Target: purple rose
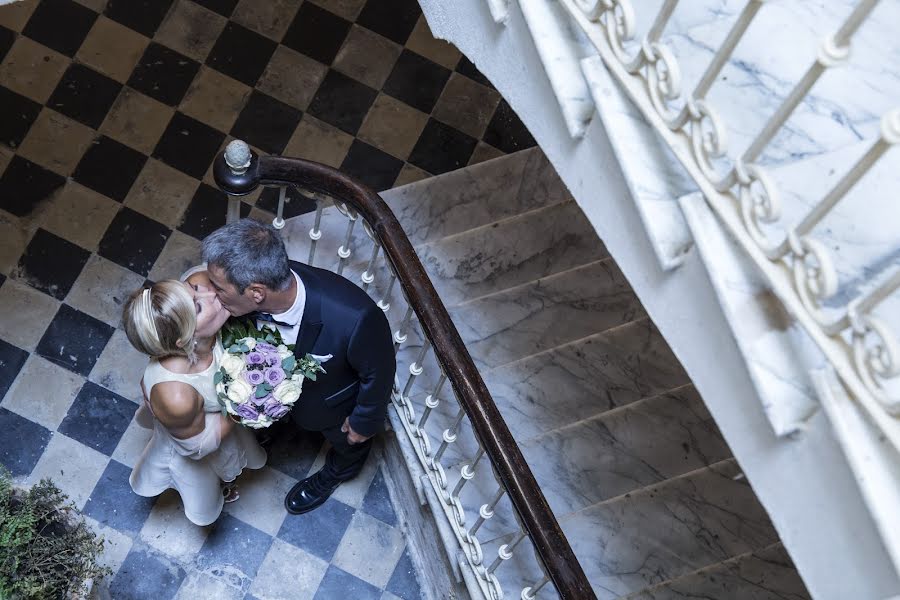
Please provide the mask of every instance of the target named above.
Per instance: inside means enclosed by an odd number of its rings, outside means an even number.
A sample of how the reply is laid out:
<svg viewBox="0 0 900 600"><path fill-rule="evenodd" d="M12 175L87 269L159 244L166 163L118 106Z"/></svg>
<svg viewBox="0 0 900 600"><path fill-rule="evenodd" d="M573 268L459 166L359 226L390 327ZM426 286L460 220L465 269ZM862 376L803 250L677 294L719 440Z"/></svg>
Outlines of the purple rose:
<svg viewBox="0 0 900 600"><path fill-rule="evenodd" d="M280 355L276 353L270 353L265 356L265 363L268 367L272 367L278 365L280 365L281 361Z"/></svg>
<svg viewBox="0 0 900 600"><path fill-rule="evenodd" d="M261 384L265 381L265 373L261 370L247 370L245 373L245 379L249 384L253 386L257 386Z"/></svg>
<svg viewBox="0 0 900 600"><path fill-rule="evenodd" d="M262 407L268 401L274 397L270 394L265 395L261 398L255 398L255 394L251 396L250 401L253 404L258 407Z"/></svg>
<svg viewBox="0 0 900 600"><path fill-rule="evenodd" d="M259 365L264 363L265 359L264 355L258 351L254 351L247 354L246 359L248 364L255 365Z"/></svg>
<svg viewBox="0 0 900 600"><path fill-rule="evenodd" d="M258 342L255 349L258 352L266 353L277 352L277 348L271 344L264 342Z"/></svg>
<svg viewBox="0 0 900 600"><path fill-rule="evenodd" d="M285 374L283 370L279 367L273 367L265 370L265 379L271 386L276 386L282 382L285 378Z"/></svg>
<svg viewBox="0 0 900 600"><path fill-rule="evenodd" d="M238 405L236 410L237 414L242 418L248 420L256 420L259 416L259 412L248 403Z"/></svg>
<svg viewBox="0 0 900 600"><path fill-rule="evenodd" d="M272 398L264 404L264 413L274 419L279 419L290 413L290 408L282 404L275 398Z"/></svg>

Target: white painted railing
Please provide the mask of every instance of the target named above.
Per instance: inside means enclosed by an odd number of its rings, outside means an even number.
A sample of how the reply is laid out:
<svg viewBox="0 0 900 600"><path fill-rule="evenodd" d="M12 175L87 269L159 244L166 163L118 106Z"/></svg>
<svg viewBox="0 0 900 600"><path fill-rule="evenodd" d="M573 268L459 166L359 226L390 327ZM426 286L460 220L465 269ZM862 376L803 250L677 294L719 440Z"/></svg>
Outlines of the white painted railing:
<svg viewBox="0 0 900 600"><path fill-rule="evenodd" d="M821 38L819 48L793 80L758 83L775 102L757 109L764 120L748 133L748 123L728 119L735 113L722 103L735 97L721 93L727 67L736 63L735 50L767 40L753 27L781 2L750 0L718 3L738 8L732 16L716 20L717 34L693 38L681 32L667 36L670 23L686 5L695 10L700 3L665 0L527 0L563 8L566 16L590 41L597 55L582 60L584 83L591 87L597 81L588 70L600 60L624 93L682 165L719 221L763 276L769 288L823 354L847 394L829 394L830 418L841 413L833 408L841 399L860 407L874 439L858 440L861 446L887 441L892 469L848 455L862 489L896 567L900 572L900 532L887 524L896 522L871 484L872 478L900 490L900 353L896 327L900 326L900 266L892 257L900 247L900 209L879 216L898 223L897 245L878 249L881 264L858 266L853 285L840 281L850 253L829 235L837 219L840 226L865 230L874 219L864 211L847 220L847 200L859 185L899 153L889 151L900 143L900 107L877 104L865 108L882 111L877 134L852 133L868 144L826 193L802 198L802 207L783 205L773 168L786 164L766 157L768 152L784 153L783 142L774 143L801 111L797 107L824 101L815 91L831 74L842 69L861 69L850 62L852 47L865 40L866 24L878 7L879 0L844 1L827 6L830 11L841 12L831 33ZM548 49L568 44L572 55L581 45L559 25L527 23L548 74L558 66L547 61ZM879 84L877 69L871 69L853 101L863 107ZM797 61L796 47L759 47L766 60ZM866 428L835 425L836 436L865 435ZM702 69L697 54L685 52L687 46L705 44ZM805 27L801 22L780 22L778 27ZM727 141L733 136L745 141L741 149ZM557 93L564 115L572 107ZM550 78L554 91L559 87L557 71ZM898 188L879 191L897 196ZM841 439L845 448L854 441ZM900 14L895 4L890 15ZM698 75L688 79L685 70Z"/></svg>

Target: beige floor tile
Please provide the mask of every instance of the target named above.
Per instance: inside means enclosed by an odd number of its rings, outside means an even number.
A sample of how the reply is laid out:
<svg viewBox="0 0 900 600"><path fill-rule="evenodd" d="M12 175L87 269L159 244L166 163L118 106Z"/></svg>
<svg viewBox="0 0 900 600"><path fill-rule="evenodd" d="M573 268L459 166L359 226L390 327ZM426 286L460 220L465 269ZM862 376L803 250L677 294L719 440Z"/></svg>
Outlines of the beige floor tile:
<svg viewBox="0 0 900 600"><path fill-rule="evenodd" d="M308 600L314 597L328 567L328 563L296 547L277 539L275 539L250 588L250 593L260 598L274 598L288 600ZM286 577L285 573L290 573L291 577Z"/></svg>
<svg viewBox="0 0 900 600"><path fill-rule="evenodd" d="M404 103L385 94L379 94L369 111L358 133L359 138L401 159L406 159L414 147L428 120L428 116Z"/></svg>
<svg viewBox="0 0 900 600"><path fill-rule="evenodd" d="M287 156L312 160L337 168L341 165L353 141L353 137L309 115L305 114L288 143L283 154Z"/></svg>
<svg viewBox="0 0 900 600"><path fill-rule="evenodd" d="M386 586L405 547L403 536L399 529L394 528L360 511L356 511L331 563L379 588ZM370 557L378 557L378 560L371 560Z"/></svg>
<svg viewBox="0 0 900 600"><path fill-rule="evenodd" d="M21 32L25 26L38 4L38 0L24 0L22 1L4 5L0 10L0 25L17 32Z"/></svg>
<svg viewBox="0 0 900 600"><path fill-rule="evenodd" d="M131 468L134 467L150 439L152 435L152 430L143 428L133 419L124 433L112 455L113 459Z"/></svg>
<svg viewBox="0 0 900 600"><path fill-rule="evenodd" d="M455 46L447 41L434 38L423 14L418 21L406 44L407 48L449 69L453 70L460 60L461 54Z"/></svg>
<svg viewBox="0 0 900 600"><path fill-rule="evenodd" d="M101 132L146 155L151 154L174 113L173 109L131 88L125 87L115 101L100 128Z"/></svg>
<svg viewBox="0 0 900 600"><path fill-rule="evenodd" d="M20 258L31 238L38 224L24 220L0 210L0 273L8 275L15 271Z"/></svg>
<svg viewBox="0 0 900 600"><path fill-rule="evenodd" d="M66 57L24 36L19 36L0 65L0 84L43 105L49 98L70 62Z"/></svg>
<svg viewBox="0 0 900 600"><path fill-rule="evenodd" d="M76 55L77 60L88 65L122 83L126 82L149 42L147 38L124 26L101 15L95 22Z"/></svg>
<svg viewBox="0 0 900 600"><path fill-rule="evenodd" d="M468 164L472 165L505 155L503 152L483 142L479 141L477 144Z"/></svg>
<svg viewBox="0 0 900 600"><path fill-rule="evenodd" d="M367 0L308 0L313 4L317 5L327 10L350 21L355 21L365 5Z"/></svg>
<svg viewBox="0 0 900 600"><path fill-rule="evenodd" d="M390 74L396 61L402 50L401 46L390 40L365 28L354 25L348 34L343 45L334 60L333 68L375 89L380 89Z"/></svg>
<svg viewBox="0 0 900 600"><path fill-rule="evenodd" d="M82 509L106 467L109 459L103 454L60 433L54 433L47 447L29 478L29 483L36 483L45 478L50 478L65 493L78 509Z"/></svg>
<svg viewBox="0 0 900 600"><path fill-rule="evenodd" d="M243 107L250 92L249 87L216 71L204 66L193 81L180 107L181 112L193 117L221 131L229 131Z"/></svg>
<svg viewBox="0 0 900 600"><path fill-rule="evenodd" d="M4 144L0 144L0 174L2 174L5 170L14 155L15 151Z"/></svg>
<svg viewBox="0 0 900 600"><path fill-rule="evenodd" d="M328 70L326 66L285 46L279 46L275 52L257 86L262 91L284 102L302 110L306 109Z"/></svg>
<svg viewBox="0 0 900 600"><path fill-rule="evenodd" d="M406 162L401 170L395 182L393 187L397 187L405 185L431 177L430 174Z"/></svg>
<svg viewBox="0 0 900 600"><path fill-rule="evenodd" d="M181 221L185 210L199 185L197 180L153 158L147 160L141 172L130 189L124 201L125 205L172 228L176 227Z"/></svg>
<svg viewBox="0 0 900 600"><path fill-rule="evenodd" d="M120 205L113 200L73 181L69 181L51 199L43 208L40 218L43 228L88 250L96 251L100 241L115 216L120 209Z"/></svg>
<svg viewBox="0 0 900 600"><path fill-rule="evenodd" d="M201 263L201 241L176 230L172 233L149 275L149 279L154 282L166 279L177 279L188 269Z"/></svg>
<svg viewBox="0 0 900 600"><path fill-rule="evenodd" d="M174 600L197 600L205 598L219 600L240 600L245 597L240 589L230 586L222 580L198 571L190 571L175 595Z"/></svg>
<svg viewBox="0 0 900 600"><path fill-rule="evenodd" d="M74 0L82 5L92 9L96 12L101 13L105 8L107 4L108 0Z"/></svg>
<svg viewBox="0 0 900 600"><path fill-rule="evenodd" d="M53 431L57 429L67 413L84 382L82 377L62 367L56 365L37 355L31 355L3 400L3 407L27 418Z"/></svg>
<svg viewBox="0 0 900 600"><path fill-rule="evenodd" d="M154 40L189 57L201 62L205 60L225 26L227 22L226 18L188 0L179 0L170 11L154 37Z"/></svg>
<svg viewBox="0 0 900 600"><path fill-rule="evenodd" d="M60 302L55 299L24 284L8 278L0 288L0 305L3 309L0 313L0 338L28 351L33 351L58 310Z"/></svg>
<svg viewBox="0 0 900 600"><path fill-rule="evenodd" d="M124 303L133 291L140 288L145 280L141 276L94 253L89 259L66 298L66 303L114 327L120 324Z"/></svg>
<svg viewBox="0 0 900 600"><path fill-rule="evenodd" d="M116 330L102 352L97 362L89 375L88 379L124 397L142 403L142 393L140 387L140 381L148 362L148 357L140 353L132 347L123 330Z"/></svg>
<svg viewBox="0 0 900 600"><path fill-rule="evenodd" d="M97 521L89 517L85 517L86 522L91 526L91 529L104 539L104 548L98 559L98 565L109 567L114 575L122 564L133 546L133 540L127 535L111 527L101 524Z"/></svg>
<svg viewBox="0 0 900 600"><path fill-rule="evenodd" d="M72 173L86 150L90 147L96 134L94 130L44 106L18 150L20 155L60 175L67 176Z"/></svg>
<svg viewBox="0 0 900 600"><path fill-rule="evenodd" d="M161 495L156 502L139 535L143 541L157 550L173 558L188 560L192 559L199 551L207 537L208 529L194 524L187 519L179 495L173 490L168 490Z"/></svg>
<svg viewBox="0 0 900 600"><path fill-rule="evenodd" d="M453 73L433 110L433 116L437 119L462 131L476 138L481 138L489 122L500 99L499 93L457 73Z"/></svg>
<svg viewBox="0 0 900 600"><path fill-rule="evenodd" d="M277 534L287 514L284 508L284 498L296 481L292 478L268 467L258 470L245 470L238 479L238 483L241 497L238 501L225 505L224 512L228 513L246 523L272 536Z"/></svg>
<svg viewBox="0 0 900 600"><path fill-rule="evenodd" d="M293 21L302 0L270 0L263 2L256 0L240 0L231 17L232 20L273 40L280 41Z"/></svg>

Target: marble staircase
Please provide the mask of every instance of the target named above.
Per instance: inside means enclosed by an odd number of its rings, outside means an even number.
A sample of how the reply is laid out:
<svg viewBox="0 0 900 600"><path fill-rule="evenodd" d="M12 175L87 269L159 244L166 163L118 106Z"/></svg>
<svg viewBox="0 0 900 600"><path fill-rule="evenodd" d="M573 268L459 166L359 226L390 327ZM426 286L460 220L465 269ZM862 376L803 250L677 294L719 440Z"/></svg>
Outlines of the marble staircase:
<svg viewBox="0 0 900 600"><path fill-rule="evenodd" d="M702 589L709 598L806 598L806 592L768 519L698 393L614 261L539 149L531 149L382 193L410 237L599 598L684 598ZM497 572L508 598L541 577L527 538ZM346 220L331 218L338 209L325 207L314 265L335 268L338 249L347 234ZM478 534L488 558L518 530L506 497ZM283 232L292 258L307 260L314 214L289 219ZM470 516L497 491L488 469L480 468L459 498ZM455 473L478 451L471 429L463 427L442 458L448 474ZM351 231L353 253L342 273L357 282L368 265L373 246L361 226ZM395 329L407 307L397 289L385 297L388 273L381 267L368 289L373 298L390 300L389 318ZM424 429L435 439L454 421L458 409L445 388ZM421 406L440 374L431 356L410 392L414 405ZM398 373L404 374L421 351L422 334L414 329L398 353ZM537 597L556 597L549 585ZM456 550L448 547L448 560L455 561Z"/></svg>

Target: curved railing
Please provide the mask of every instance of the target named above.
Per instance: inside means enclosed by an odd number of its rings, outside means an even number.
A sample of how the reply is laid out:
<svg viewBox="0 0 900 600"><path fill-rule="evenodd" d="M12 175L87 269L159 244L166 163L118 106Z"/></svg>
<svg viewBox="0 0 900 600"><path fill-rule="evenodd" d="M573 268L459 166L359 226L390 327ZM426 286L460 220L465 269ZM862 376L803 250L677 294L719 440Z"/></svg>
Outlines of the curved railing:
<svg viewBox="0 0 900 600"><path fill-rule="evenodd" d="M521 598L534 598L538 590L550 580L562 598L595 598L587 579L520 450L496 406L465 345L401 225L385 202L370 188L329 166L301 159L252 155L245 143L236 140L215 163L214 174L218 186L231 196L247 195L260 186L280 186L282 191L275 227L284 227L282 215L286 187L296 187L332 199L350 221L347 239L338 252L341 273L349 253L350 234L357 217L362 217L376 248L362 277L365 289L372 280L373 264L381 250L392 272L387 294L378 305L387 310L387 299L395 281L399 281L410 309L394 336L396 349L406 338L404 327L408 327L413 312L417 317L426 338L420 354L410 368L410 378L402 392L396 385L394 401L411 438L424 436L423 427L444 380L449 380L461 409L454 425L444 431L441 447L432 453L427 442L416 450L435 483L460 544L487 597L504 597L494 572L512 556L513 549L528 536L546 574L532 585L523 586ZM486 567L475 532L491 516L501 496L508 495L522 529L498 549L498 558ZM467 528L459 495L481 457L487 455L500 486L495 498L481 507L476 524ZM474 458L463 467L451 492L440 459L448 444L454 443L462 417L467 417L480 447ZM408 395L429 347L433 349L442 371L439 383L417 422ZM320 202L311 234L310 263L315 254L315 243L321 237L322 206ZM229 203L229 219L237 218L238 201Z"/></svg>

